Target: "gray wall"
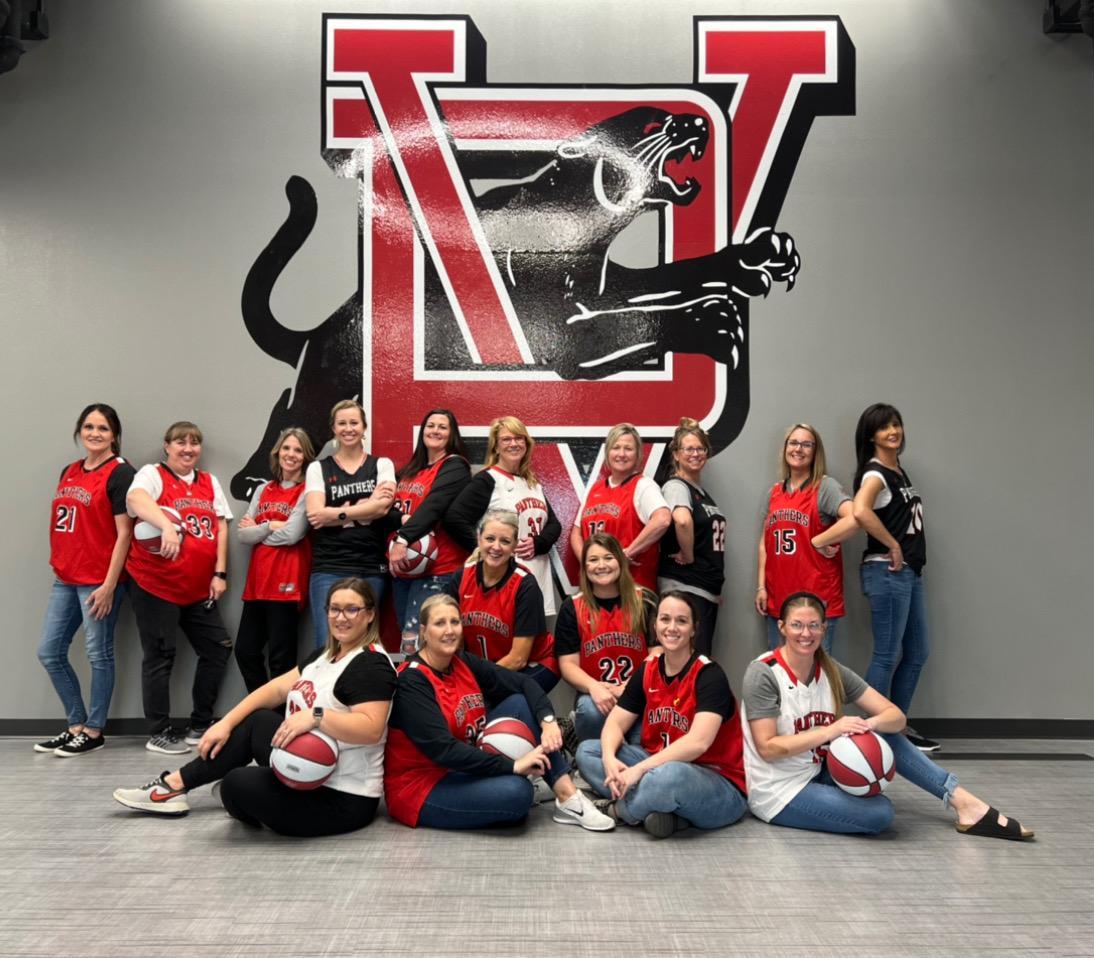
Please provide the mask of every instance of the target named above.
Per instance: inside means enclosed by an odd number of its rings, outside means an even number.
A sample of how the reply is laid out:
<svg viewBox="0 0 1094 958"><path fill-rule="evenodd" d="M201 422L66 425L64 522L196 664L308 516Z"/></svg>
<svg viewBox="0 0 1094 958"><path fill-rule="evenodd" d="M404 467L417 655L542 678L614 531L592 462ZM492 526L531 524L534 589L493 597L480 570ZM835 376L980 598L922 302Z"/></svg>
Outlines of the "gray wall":
<svg viewBox="0 0 1094 958"><path fill-rule="evenodd" d="M290 173L304 174L319 192L319 225L276 288L273 306L292 325L311 327L343 301L356 285L354 184L331 176L319 152L320 12L458 12L471 14L488 43L488 79L498 82L690 82L693 13L836 13L857 49L857 116L816 120L778 224L793 233L805 258L798 286L752 308L752 413L739 439L708 468L709 484L730 518L729 581L717 649L735 681L761 645L761 626L751 607L758 512L786 423L813 422L827 439L832 473L848 484L853 470L852 433L860 409L878 399L900 406L909 428L906 462L925 498L930 550L927 588L934 649L913 712L924 717L1094 717L1084 677L1094 673L1083 592L1092 584L1087 548L1094 532L1082 489L1094 466L1091 444L1089 245L1094 200L1084 184L1094 166L1091 45L1084 37L1042 36L1037 3L1016 0L781 3L606 2L361 4L55 1L49 5L54 34L0 81L0 316L5 336L1 380L7 412L6 544L0 555L0 597L7 616L0 637L9 673L0 719L54 717L59 705L34 653L48 586L46 512L58 470L77 453L68 441L77 411L92 398L113 402L123 414L126 454L138 463L155 458L164 425L177 418L193 418L207 430L205 464L226 482L253 448L287 371L259 353L241 325L239 299L243 276L284 215L283 184ZM140 715L139 646L128 607L119 626L114 717ZM847 551L849 616L837 651L849 665L864 670L870 646L853 545ZM177 712L185 712L191 660L187 651L176 670ZM246 556L233 547L235 595ZM222 702L242 689L233 669ZM225 604L230 625L239 617L235 598Z"/></svg>

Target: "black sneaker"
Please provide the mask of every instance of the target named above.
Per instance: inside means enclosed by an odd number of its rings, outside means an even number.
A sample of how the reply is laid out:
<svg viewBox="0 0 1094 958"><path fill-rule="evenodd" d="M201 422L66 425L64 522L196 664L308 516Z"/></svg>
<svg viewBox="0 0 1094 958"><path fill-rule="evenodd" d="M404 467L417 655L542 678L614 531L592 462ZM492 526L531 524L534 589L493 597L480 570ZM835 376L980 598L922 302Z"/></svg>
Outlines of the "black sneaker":
<svg viewBox="0 0 1094 958"><path fill-rule="evenodd" d="M43 753L53 753L59 748L68 744L74 738L74 734L67 729L60 734L50 739L35 744L33 747L36 752Z"/></svg>
<svg viewBox="0 0 1094 958"><path fill-rule="evenodd" d="M73 735L69 742L55 750L54 754L59 757L71 757L83 755L105 747L105 736L101 734L96 737L91 737L85 730Z"/></svg>
<svg viewBox="0 0 1094 958"><path fill-rule="evenodd" d="M904 735L911 744L921 751L926 752L933 752L939 750L941 747L940 743L919 734L911 729L906 729Z"/></svg>
<svg viewBox="0 0 1094 958"><path fill-rule="evenodd" d="M198 744L209 726L202 727L188 726L185 732L184 740L187 745L193 746Z"/></svg>
<svg viewBox="0 0 1094 958"><path fill-rule="evenodd" d="M645 817L643 824L646 832L655 838L662 839L670 836L676 832L689 828L691 823L672 812L651 812Z"/></svg>
<svg viewBox="0 0 1094 958"><path fill-rule="evenodd" d="M190 751L190 747L183 741L183 735L179 730L168 728L151 736L146 745L147 750L171 755L184 754Z"/></svg>

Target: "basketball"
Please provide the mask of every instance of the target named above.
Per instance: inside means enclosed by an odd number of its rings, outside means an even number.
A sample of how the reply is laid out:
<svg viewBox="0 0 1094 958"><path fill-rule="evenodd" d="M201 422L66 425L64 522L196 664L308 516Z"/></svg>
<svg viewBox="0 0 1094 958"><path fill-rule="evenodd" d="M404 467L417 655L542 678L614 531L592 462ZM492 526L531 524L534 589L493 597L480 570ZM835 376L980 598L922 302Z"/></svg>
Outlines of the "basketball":
<svg viewBox="0 0 1094 958"><path fill-rule="evenodd" d="M840 788L852 795L867 797L882 793L895 775L895 765L893 753L888 743L873 731L836 738L828 747L827 767L832 778Z"/></svg>
<svg viewBox="0 0 1094 958"><path fill-rule="evenodd" d="M535 736L531 729L519 719L502 717L488 722L479 737L479 747L487 753L502 755L515 761L523 757L537 747Z"/></svg>
<svg viewBox="0 0 1094 958"><path fill-rule="evenodd" d="M161 530L153 524L145 521L139 521L134 525L133 534L133 541L141 548L155 555L159 555L161 548ZM172 522L181 539L183 533L182 520L178 512L170 507L164 506L160 508Z"/></svg>
<svg viewBox="0 0 1094 958"><path fill-rule="evenodd" d="M298 790L310 790L320 787L329 779L337 764L339 749L336 741L324 733L313 730L297 736L284 748L273 748L270 758L270 766L279 780L288 787Z"/></svg>
<svg viewBox="0 0 1094 958"><path fill-rule="evenodd" d="M427 575L438 555L438 547L436 537L430 532L418 540L408 545L406 558L396 563L392 563L392 570L402 578L412 578Z"/></svg>

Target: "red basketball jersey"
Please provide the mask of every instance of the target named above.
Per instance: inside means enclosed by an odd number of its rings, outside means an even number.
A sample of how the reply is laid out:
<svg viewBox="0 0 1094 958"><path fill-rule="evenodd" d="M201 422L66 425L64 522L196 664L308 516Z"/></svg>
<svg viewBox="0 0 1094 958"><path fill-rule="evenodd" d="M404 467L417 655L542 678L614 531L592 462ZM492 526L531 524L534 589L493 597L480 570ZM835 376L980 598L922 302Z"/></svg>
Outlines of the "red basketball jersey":
<svg viewBox="0 0 1094 958"><path fill-rule="evenodd" d="M429 494L440 470L449 457L445 456L432 465L420 471L412 477L405 477L398 482L395 498L395 505L404 516L411 516ZM437 542L438 554L429 574L435 576L449 574L460 568L468 557L468 552L452 539L439 522L432 530ZM392 568L392 575L399 577L399 573Z"/></svg>
<svg viewBox="0 0 1094 958"><path fill-rule="evenodd" d="M640 477L636 475L629 478L620 485L613 487L606 476L596 481L590 490L581 511L579 526L582 539L586 539L595 532L605 532L614 536L625 549L641 532L645 525L634 507L635 484ZM630 569L635 583L656 592L656 580L659 561L659 547L656 543L631 562Z"/></svg>
<svg viewBox="0 0 1094 958"><path fill-rule="evenodd" d="M160 463L158 467L164 488L156 503L175 509L183 519L182 546L178 557L172 561L135 546L130 550L126 569L142 589L160 598L178 605L189 605L207 598L212 577L216 567L219 518L215 512L213 483L210 473L196 471L193 482L187 483Z"/></svg>
<svg viewBox="0 0 1094 958"><path fill-rule="evenodd" d="M100 585L106 578L111 555L117 540L117 529L113 508L107 490L108 480L117 467L126 461L120 457L114 457L93 470L84 470L82 461L74 462L65 470L53 499L50 529L50 563L58 579L69 585Z"/></svg>
<svg viewBox="0 0 1094 958"><path fill-rule="evenodd" d="M815 484L800 490L786 491L780 481L772 488L767 516L764 523L765 567L765 581L768 594L768 614L776 618L786 597L799 591L811 591L826 603L828 617L844 616L842 553L827 559L811 545L811 539L824 529L818 507L818 488Z"/></svg>
<svg viewBox="0 0 1094 958"><path fill-rule="evenodd" d="M301 540L291 545L273 546L260 543L253 548L247 578L242 596L242 600L295 601L302 607L306 603L311 563L312 546L309 536L305 535ZM253 518L256 523L279 521L286 522L304 492L304 482L285 489L277 480L267 483L262 492Z"/></svg>
<svg viewBox="0 0 1094 958"><path fill-rule="evenodd" d="M658 752L688 732L695 717L697 701L696 682L702 669L719 667L704 655L698 655L687 670L666 682L656 660L644 663L643 672L634 681L644 681L645 710L642 716L641 746L652 754ZM693 762L710 767L732 782L744 793L746 785L743 763L743 743L739 709L735 703L734 714L723 722L712 745Z"/></svg>
<svg viewBox="0 0 1094 958"><path fill-rule="evenodd" d="M525 577L533 574L518 563L511 575L499 586L485 589L480 585L477 574L477 564L465 566L460 582L458 598L463 626L464 645L471 653L496 662L511 651L516 613L517 593ZM554 637L546 632L533 638L533 645L528 662L543 664L558 675L557 659L554 654Z"/></svg>
<svg viewBox="0 0 1094 958"><path fill-rule="evenodd" d="M624 685L648 654L647 643L642 623L627 624L622 604L611 610L601 608L595 616L590 628L587 603L581 595L575 595L573 601L580 642L579 651L579 663L584 672L600 682L611 685Z"/></svg>
<svg viewBox="0 0 1094 958"><path fill-rule="evenodd" d="M384 791L388 811L396 820L413 827L417 825L421 808L433 787L444 777L448 770L428 759L401 729L389 728L385 752ZM457 656L452 659L450 673L442 675L414 659L399 666L400 673L409 668L415 669L431 683L440 710L453 736L473 747L485 723L486 707L482 691L469 667Z"/></svg>

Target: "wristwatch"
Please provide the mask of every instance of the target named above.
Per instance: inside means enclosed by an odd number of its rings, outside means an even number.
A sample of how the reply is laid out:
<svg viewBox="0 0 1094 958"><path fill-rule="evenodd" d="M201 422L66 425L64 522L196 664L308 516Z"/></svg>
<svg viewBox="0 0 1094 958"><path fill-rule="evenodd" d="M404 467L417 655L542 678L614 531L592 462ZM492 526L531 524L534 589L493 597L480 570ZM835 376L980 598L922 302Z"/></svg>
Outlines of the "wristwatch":
<svg viewBox="0 0 1094 958"><path fill-rule="evenodd" d="M312 711L314 722L315 723L314 728L319 728L326 710L320 706L315 706Z"/></svg>
<svg viewBox="0 0 1094 958"><path fill-rule="evenodd" d="M213 575L214 577L222 580L227 582L227 573L223 571L215 571Z"/></svg>
<svg viewBox="0 0 1094 958"><path fill-rule="evenodd" d="M348 517L346 511L340 511L338 514L338 519L343 522L347 520Z"/></svg>
<svg viewBox="0 0 1094 958"><path fill-rule="evenodd" d="M556 723L556 718L552 713L543 717L540 724L549 723Z"/></svg>

